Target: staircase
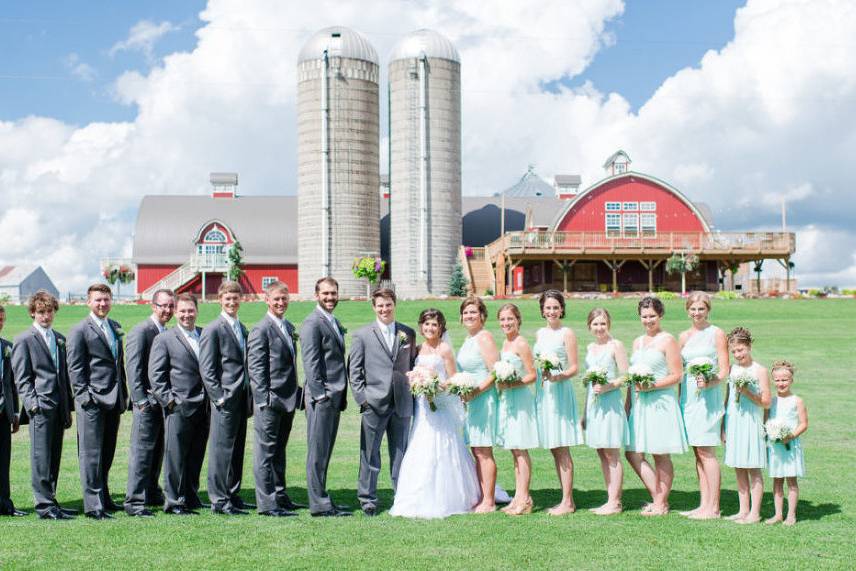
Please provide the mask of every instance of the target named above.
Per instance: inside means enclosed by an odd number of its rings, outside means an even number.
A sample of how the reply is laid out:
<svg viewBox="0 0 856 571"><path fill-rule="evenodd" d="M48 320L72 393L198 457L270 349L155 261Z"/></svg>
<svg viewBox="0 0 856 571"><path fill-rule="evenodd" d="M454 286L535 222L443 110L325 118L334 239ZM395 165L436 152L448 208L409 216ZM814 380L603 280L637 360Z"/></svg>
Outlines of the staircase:
<svg viewBox="0 0 856 571"><path fill-rule="evenodd" d="M192 259L171 272L142 292L140 292L140 297L145 300L151 298L155 291L162 289L170 289L174 291L187 283L197 276L199 272L194 267Z"/></svg>
<svg viewBox="0 0 856 571"><path fill-rule="evenodd" d="M469 282L469 288L472 293L479 296L485 295L486 290L496 293L495 274L492 264L486 255L486 249L482 247L478 247L466 248L462 246L460 252L461 260L465 275ZM466 252L467 249L471 250L471 255L467 257Z"/></svg>

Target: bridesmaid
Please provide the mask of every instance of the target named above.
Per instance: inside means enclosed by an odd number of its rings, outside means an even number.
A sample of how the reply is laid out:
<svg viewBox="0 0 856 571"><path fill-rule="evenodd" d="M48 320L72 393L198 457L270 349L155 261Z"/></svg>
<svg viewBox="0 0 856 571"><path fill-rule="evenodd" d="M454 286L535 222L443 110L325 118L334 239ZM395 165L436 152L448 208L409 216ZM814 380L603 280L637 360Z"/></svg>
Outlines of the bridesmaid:
<svg viewBox="0 0 856 571"><path fill-rule="evenodd" d="M529 492L531 473L531 461L528 450L539 446L536 412L536 402L533 384L536 379L532 352L526 340L520 335L521 315L517 305L509 303L501 307L498 314L501 329L506 338L503 344L501 358L515 367L521 382L512 384L496 383L500 392L499 407L500 441L505 449L512 451L515 467L515 494L511 503L501 510L510 515L521 515L531 513L533 506L533 502Z"/></svg>
<svg viewBox="0 0 856 571"><path fill-rule="evenodd" d="M736 364L731 368L729 381L725 422L725 464L735 469L738 490L739 512L727 518L741 524L751 524L759 522L764 483L761 471L766 465L767 452L764 437L763 422L764 410L770 408L771 400L769 378L766 368L754 361L751 354L752 338L748 329L737 327L728 334L728 345ZM754 379L753 386L736 389L733 380L745 375Z"/></svg>
<svg viewBox="0 0 856 571"><path fill-rule="evenodd" d="M635 386L628 389L627 400L631 410L629 419L630 441L626 454L627 459L652 496L652 503L643 508L642 515L666 515L670 509L668 501L674 476L674 471L670 454L687 452L687 445L684 428L678 403L672 387L680 382L683 373L679 346L673 336L661 330L661 322L665 309L661 300L652 296L646 296L638 303L638 311L645 333L634 341L631 365L646 365L652 369L656 381L652 387ZM655 467L651 467L645 456L646 452L653 455Z"/></svg>
<svg viewBox="0 0 856 571"><path fill-rule="evenodd" d="M457 366L460 371L468 373L481 381L478 388L468 398L465 436L474 456L483 499L472 509L476 513L488 513L496 510L495 490L497 469L492 447L498 444L498 395L491 372L495 363L500 359L499 351L492 335L483 328L487 317L487 309L483 301L477 296L471 296L464 299L460 306L461 322L469 333L457 355Z"/></svg>
<svg viewBox="0 0 856 571"><path fill-rule="evenodd" d="M688 363L694 359L704 357L711 359L717 366L716 377L707 382L704 377L692 377L687 371L679 388L681 407L689 446L693 447L700 491L700 504L696 509L680 513L692 519L711 519L720 517L720 469L715 450L721 443L721 427L724 414L724 402L721 384L728 376L730 367L726 337L722 330L712 325L708 320L711 308L711 297L705 292L693 292L687 297L686 308L692 323L691 327L680 335L679 342L685 370Z"/></svg>
<svg viewBox="0 0 856 571"><path fill-rule="evenodd" d="M538 330L534 350L536 355L543 352L555 352L560 359L562 370L550 372L537 371L541 382L537 383L536 404L540 447L548 449L552 452L562 492L561 502L548 510L548 514L555 516L573 513L576 509L572 494L574 466L569 447L583 444L582 431L577 418L577 405L573 387L569 379L578 372L577 340L572 328L562 326L562 320L565 316L565 299L561 292L547 289L540 298L541 313L548 325Z"/></svg>
<svg viewBox="0 0 856 571"><path fill-rule="evenodd" d="M607 309L595 308L588 314L587 325L596 340L588 345L585 360L586 368L600 367L606 370L609 381L606 385L594 384L588 386L585 412L583 422L586 444L598 452L607 490L608 498L606 504L590 510L597 515L612 515L622 512L623 465L620 458L620 450L629 443L629 429L620 391L628 365L627 353L624 344L610 335L611 319Z"/></svg>

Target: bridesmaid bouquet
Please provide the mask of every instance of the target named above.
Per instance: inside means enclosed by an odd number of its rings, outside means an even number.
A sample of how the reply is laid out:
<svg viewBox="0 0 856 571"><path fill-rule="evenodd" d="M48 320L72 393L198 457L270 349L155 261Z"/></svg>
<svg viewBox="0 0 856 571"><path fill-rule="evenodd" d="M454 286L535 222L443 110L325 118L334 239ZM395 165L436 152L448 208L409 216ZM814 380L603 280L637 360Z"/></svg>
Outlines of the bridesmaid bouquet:
<svg viewBox="0 0 856 571"><path fill-rule="evenodd" d="M582 380L584 385L596 384L601 385L607 384L609 382L608 377L608 373L605 368L596 366L588 369ZM600 396L595 393L594 398L596 399Z"/></svg>
<svg viewBox="0 0 856 571"><path fill-rule="evenodd" d="M439 391L440 381L436 372L432 369L421 366L417 366L407 373L411 393L415 396L424 396L428 402L431 411L436 411L437 409L433 399Z"/></svg>
<svg viewBox="0 0 856 571"><path fill-rule="evenodd" d="M460 397L464 397L469 395L477 389L479 384L477 379L468 373L460 372L449 378L447 382L447 389L449 393Z"/></svg>
<svg viewBox="0 0 856 571"><path fill-rule="evenodd" d="M561 361L558 355L555 352L549 351L548 352L538 353L535 356L535 366L544 373L548 373L555 370L557 371L561 370Z"/></svg>
<svg viewBox="0 0 856 571"><path fill-rule="evenodd" d="M742 373L736 377L732 377L731 381L736 391L736 402L739 404L742 393L740 391L745 387L754 387L756 379L748 374Z"/></svg>
<svg viewBox="0 0 856 571"><path fill-rule="evenodd" d="M697 357L697 358L690 360L687 365L687 371L691 376L696 378L700 376L709 381L714 378L718 370L716 365L713 360L707 357ZM700 396L702 389L697 387L696 396Z"/></svg>
<svg viewBox="0 0 856 571"><path fill-rule="evenodd" d="M646 365L635 364L629 367L626 378L625 383L627 386L632 387L638 384L646 388L653 386L656 381L652 369ZM639 399L639 392L636 392L636 398Z"/></svg>
<svg viewBox="0 0 856 571"><path fill-rule="evenodd" d="M521 379L518 374L514 366L510 362L500 360L495 363L491 374L495 382L506 384L513 384L520 383Z"/></svg>
<svg viewBox="0 0 856 571"><path fill-rule="evenodd" d="M790 442L784 442L785 439L793 436L791 428L784 421L777 419L770 419L765 423L764 428L765 432L768 438L774 442L779 442L783 444L786 450L790 450Z"/></svg>

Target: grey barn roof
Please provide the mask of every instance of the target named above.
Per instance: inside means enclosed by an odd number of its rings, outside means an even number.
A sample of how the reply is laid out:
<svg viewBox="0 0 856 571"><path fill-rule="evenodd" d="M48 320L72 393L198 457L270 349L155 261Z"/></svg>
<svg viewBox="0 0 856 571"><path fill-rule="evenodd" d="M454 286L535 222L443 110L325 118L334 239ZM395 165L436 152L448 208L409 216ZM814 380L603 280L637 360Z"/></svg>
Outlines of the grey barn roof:
<svg viewBox="0 0 856 571"><path fill-rule="evenodd" d="M187 262L194 247L194 240L203 226L212 221L219 220L231 230L244 248L244 264L297 264L297 196L241 196L234 198L213 198L209 196L165 195L148 195L143 198L139 209L134 240L132 257L134 264L181 264Z"/></svg>
<svg viewBox="0 0 856 571"><path fill-rule="evenodd" d="M569 175L558 174L554 176L556 184L569 185L581 185L581 176L577 174Z"/></svg>
<svg viewBox="0 0 856 571"><path fill-rule="evenodd" d="M463 245L479 247L490 243L500 237L502 197L479 197L465 196L462 200L463 231L462 238ZM505 231L519 231L532 227L546 227L550 225L556 213L564 207L567 201L554 198L541 197L519 198L505 197Z"/></svg>

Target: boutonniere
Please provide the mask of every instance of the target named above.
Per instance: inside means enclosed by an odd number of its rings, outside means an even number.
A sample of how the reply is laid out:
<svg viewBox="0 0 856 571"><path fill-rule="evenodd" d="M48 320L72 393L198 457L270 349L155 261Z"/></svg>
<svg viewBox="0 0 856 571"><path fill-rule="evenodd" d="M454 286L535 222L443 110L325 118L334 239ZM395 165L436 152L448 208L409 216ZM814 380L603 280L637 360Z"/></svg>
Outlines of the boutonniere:
<svg viewBox="0 0 856 571"><path fill-rule="evenodd" d="M398 331L398 338L401 345L405 345L408 341L408 337L406 333L402 331Z"/></svg>
<svg viewBox="0 0 856 571"><path fill-rule="evenodd" d="M291 332L292 343L296 345L299 341L299 333L295 330Z"/></svg>
<svg viewBox="0 0 856 571"><path fill-rule="evenodd" d="M124 330L119 326L118 325L114 327L114 333L117 337L122 338L125 334Z"/></svg>
<svg viewBox="0 0 856 571"><path fill-rule="evenodd" d="M66 344L65 340L58 337L55 337L56 342L58 347L64 349Z"/></svg>
<svg viewBox="0 0 856 571"><path fill-rule="evenodd" d="M11 358L11 349L9 346L5 346L4 349L3 354L4 358Z"/></svg>
<svg viewBox="0 0 856 571"><path fill-rule="evenodd" d="M341 333L343 337L348 333L348 329L343 326L340 326L339 328Z"/></svg>

